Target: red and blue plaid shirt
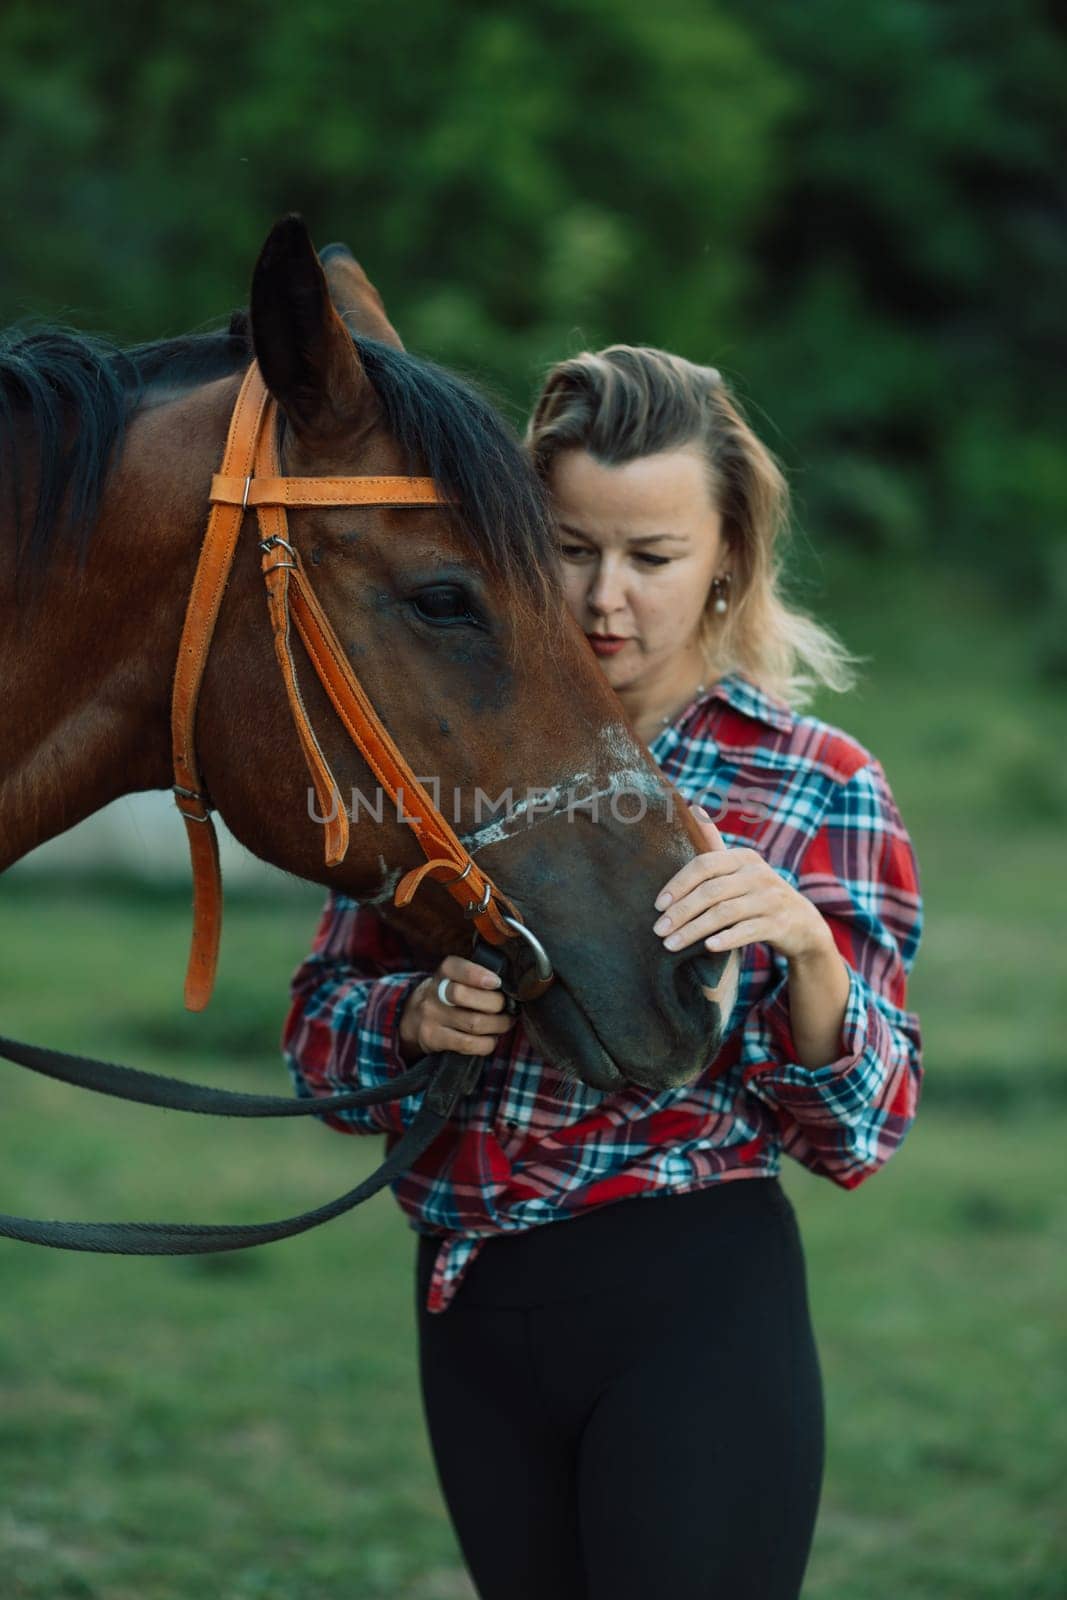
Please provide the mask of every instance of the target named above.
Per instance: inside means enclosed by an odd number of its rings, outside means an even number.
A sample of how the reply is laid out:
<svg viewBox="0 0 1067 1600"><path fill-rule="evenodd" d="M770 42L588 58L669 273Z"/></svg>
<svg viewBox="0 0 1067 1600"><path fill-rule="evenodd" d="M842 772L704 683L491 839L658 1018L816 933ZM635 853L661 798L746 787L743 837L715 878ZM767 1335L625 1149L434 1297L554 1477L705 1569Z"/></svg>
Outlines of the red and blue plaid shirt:
<svg viewBox="0 0 1067 1600"><path fill-rule="evenodd" d="M890 1157L914 1119L922 1071L919 1018L903 1007L923 925L916 857L881 766L855 739L813 716L799 714L734 672L692 702L649 746L652 757L685 798L705 806L729 847L752 847L820 910L849 969L850 983L838 1058L814 1070L799 1064L791 1035L785 958L764 942L743 946L741 980L721 1048L702 1074L685 1086L656 1092L633 1086L605 1093L565 1077L531 1048L520 1016L484 1063L477 1089L458 1105L451 1124L392 1188L414 1229L441 1238L427 1302L431 1312L446 1309L485 1238L562 1220L621 1198L683 1192L721 1181L774 1175L783 1152L846 1188L854 1188ZM282 1045L298 1096L309 1097L384 1083L408 1067L397 1047L397 1026L403 1005L427 972L411 970L412 954L371 908L331 892L310 954L295 973ZM386 1133L390 1148L419 1107L418 1096L323 1118L347 1133Z"/></svg>

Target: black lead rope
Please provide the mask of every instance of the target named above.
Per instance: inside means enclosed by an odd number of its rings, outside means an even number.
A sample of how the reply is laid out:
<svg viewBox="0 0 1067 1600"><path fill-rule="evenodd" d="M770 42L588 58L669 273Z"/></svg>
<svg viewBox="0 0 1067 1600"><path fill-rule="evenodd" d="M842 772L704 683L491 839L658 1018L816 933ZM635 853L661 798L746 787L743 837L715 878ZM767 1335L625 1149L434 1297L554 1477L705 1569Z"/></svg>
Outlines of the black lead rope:
<svg viewBox="0 0 1067 1600"><path fill-rule="evenodd" d="M369 1198L411 1166L446 1126L459 1098L473 1087L481 1062L455 1051L429 1055L386 1086L306 1100L223 1091L14 1041L0 1036L0 1057L62 1081L94 1091L179 1110L229 1116L264 1117L315 1115L394 1100L427 1085L421 1108L384 1162L364 1182L333 1201L291 1217L258 1224L219 1225L176 1223L85 1223L31 1219L0 1213L0 1237L66 1250L133 1255L188 1255L250 1248L302 1233L342 1214Z"/></svg>
<svg viewBox="0 0 1067 1600"><path fill-rule="evenodd" d="M388 1102L420 1089L430 1077L434 1057L425 1057L408 1071L377 1088L344 1092L307 1100L286 1096L260 1095L209 1087L96 1059L73 1055L0 1036L0 1058L68 1084L128 1101L188 1112L219 1116L261 1118L303 1116Z"/></svg>
<svg viewBox="0 0 1067 1600"><path fill-rule="evenodd" d="M251 1248L305 1232L347 1212L375 1194L410 1167L446 1127L458 1101L476 1085L482 1060L452 1051L430 1054L383 1086L309 1098L262 1095L213 1088L86 1057L72 1055L0 1036L0 1058L71 1085L130 1101L199 1114L259 1118L317 1116L396 1100L426 1087L419 1110L383 1163L358 1186L332 1201L297 1215L265 1223L225 1225L178 1223L85 1223L31 1219L0 1213L0 1237L66 1250L131 1255L190 1255ZM472 959L497 971L503 980L508 958L478 938ZM505 987L505 1004L510 1013L518 1009L516 997Z"/></svg>

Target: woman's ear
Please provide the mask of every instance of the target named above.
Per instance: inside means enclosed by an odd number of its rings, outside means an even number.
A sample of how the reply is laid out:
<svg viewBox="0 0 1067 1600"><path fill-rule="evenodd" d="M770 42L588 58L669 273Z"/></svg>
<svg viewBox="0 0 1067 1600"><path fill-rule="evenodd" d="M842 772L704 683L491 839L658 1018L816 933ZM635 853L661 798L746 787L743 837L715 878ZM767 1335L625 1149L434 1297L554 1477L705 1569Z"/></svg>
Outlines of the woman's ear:
<svg viewBox="0 0 1067 1600"><path fill-rule="evenodd" d="M349 333L333 305L325 275L302 218L294 213L275 224L262 249L254 269L250 305L252 344L267 387L283 409L297 434L318 441L346 433L363 420L374 396Z"/></svg>

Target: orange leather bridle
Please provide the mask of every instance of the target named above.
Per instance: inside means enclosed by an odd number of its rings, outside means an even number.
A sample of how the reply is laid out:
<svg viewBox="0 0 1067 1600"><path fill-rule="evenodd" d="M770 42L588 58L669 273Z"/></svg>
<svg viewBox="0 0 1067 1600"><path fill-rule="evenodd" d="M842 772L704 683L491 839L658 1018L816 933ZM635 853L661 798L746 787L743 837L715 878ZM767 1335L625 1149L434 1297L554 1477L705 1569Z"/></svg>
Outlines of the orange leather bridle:
<svg viewBox="0 0 1067 1600"><path fill-rule="evenodd" d="M337 785L306 714L291 649L290 626L294 620L312 664L344 726L414 832L428 860L399 879L394 903L406 906L428 876L445 885L476 926L474 958L498 972L508 1011L542 994L555 979L547 955L516 909L481 870L431 801L374 711L305 575L299 554L287 538L286 506L362 505L421 506L445 503L434 481L413 477L295 478L280 476L275 442L277 409L254 362L243 381L232 415L221 472L212 478L208 525L189 598L174 681L172 715L175 797L188 833L194 876L194 932L186 983L186 1005L196 1011L208 1004L217 963L222 897L217 840L196 756L195 723L198 696L223 595L246 510L255 506L274 643L296 729L326 822L326 864L343 862L348 846L348 824ZM345 1195L298 1215L264 1223L221 1225L189 1223L85 1223L29 1219L0 1212L0 1236L51 1247L104 1253L182 1255L248 1248L301 1233L349 1211L407 1171L447 1126L457 1104L476 1082L482 1058L451 1050L429 1054L385 1084L306 1099L249 1094L189 1083L0 1037L0 1058L93 1092L194 1113L263 1118L323 1115L394 1101L423 1091L419 1108L376 1170ZM505 953L500 947L510 940L520 946Z"/></svg>
<svg viewBox="0 0 1067 1600"><path fill-rule="evenodd" d="M399 908L408 904L428 876L444 885L491 946L519 939L534 950L535 970L523 981L522 999L536 998L553 981L550 963L514 905L482 871L432 801L382 723L350 665L343 646L314 593L298 553L288 538L286 507L369 505L422 507L447 503L434 480L410 476L282 477L277 452L277 407L254 360L243 380L231 418L221 469L212 479L208 523L186 611L173 684L172 731L175 800L186 826L193 872L193 931L185 989L186 1008L202 1010L213 989L221 928L222 889L217 840L196 754L195 726L198 697L222 599L246 511L255 507L274 644L295 727L325 822L325 861L331 867L344 861L349 841L348 819L338 786L308 716L300 691L291 645L291 625L294 621L309 658L342 723L405 822L409 824L428 860L399 879L393 901Z"/></svg>

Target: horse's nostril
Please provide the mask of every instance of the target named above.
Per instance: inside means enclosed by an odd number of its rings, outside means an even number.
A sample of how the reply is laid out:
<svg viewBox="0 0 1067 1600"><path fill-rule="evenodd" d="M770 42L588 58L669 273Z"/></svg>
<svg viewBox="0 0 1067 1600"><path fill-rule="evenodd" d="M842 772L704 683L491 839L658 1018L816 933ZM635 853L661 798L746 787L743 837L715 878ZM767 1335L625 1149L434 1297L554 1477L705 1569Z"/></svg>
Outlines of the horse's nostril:
<svg viewBox="0 0 1067 1600"><path fill-rule="evenodd" d="M724 962L722 957L714 957L698 953L690 958L690 968L698 983L703 986L714 987L718 984L722 973Z"/></svg>
<svg viewBox="0 0 1067 1600"><path fill-rule="evenodd" d="M704 988L715 988L720 982L726 958L699 952L695 953L685 952L675 970L674 977L680 999L688 1006L698 1001L706 1005L708 999L702 992Z"/></svg>

